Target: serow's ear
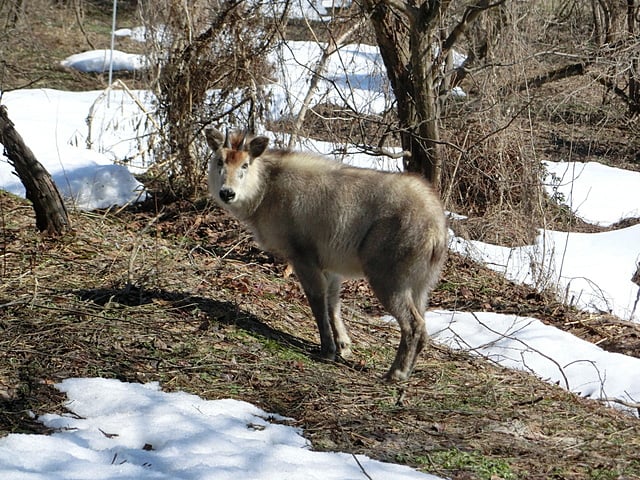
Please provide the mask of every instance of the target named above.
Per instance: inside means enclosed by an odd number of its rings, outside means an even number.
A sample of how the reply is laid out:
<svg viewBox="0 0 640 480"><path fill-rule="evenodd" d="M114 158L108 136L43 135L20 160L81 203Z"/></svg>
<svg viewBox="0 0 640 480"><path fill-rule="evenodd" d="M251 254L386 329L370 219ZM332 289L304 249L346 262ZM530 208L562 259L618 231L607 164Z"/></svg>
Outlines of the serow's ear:
<svg viewBox="0 0 640 480"><path fill-rule="evenodd" d="M267 137L261 136L253 138L249 144L248 152L252 158L256 158L263 154L267 147L269 140Z"/></svg>
<svg viewBox="0 0 640 480"><path fill-rule="evenodd" d="M221 147L223 143L225 138L223 134L218 130L214 128L210 128L205 130L205 136L208 144L213 151L217 151Z"/></svg>

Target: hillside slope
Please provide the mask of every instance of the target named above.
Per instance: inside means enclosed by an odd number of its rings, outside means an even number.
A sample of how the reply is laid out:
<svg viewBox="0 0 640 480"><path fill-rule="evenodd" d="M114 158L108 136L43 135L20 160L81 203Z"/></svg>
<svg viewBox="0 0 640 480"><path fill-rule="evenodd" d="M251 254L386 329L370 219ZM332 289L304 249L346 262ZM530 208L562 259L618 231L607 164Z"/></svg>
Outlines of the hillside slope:
<svg viewBox="0 0 640 480"><path fill-rule="evenodd" d="M352 282L345 291L344 309L355 344L354 362L333 364L319 361L315 326L295 278L283 276L285 266L259 251L238 224L216 208L175 204L160 213L74 214L75 234L57 242L39 240L33 229L33 217L28 204L4 193L0 197L2 251L0 301L0 433L43 431L31 415L60 410L62 398L52 384L68 377L100 376L138 382L159 381L165 390L185 390L209 399L229 397L251 401L264 409L295 418L316 449L362 452L378 459L404 463L453 478L637 478L640 425L636 419L592 401L582 399L524 373L501 369L483 360L433 345L423 353L409 383L390 386L379 381L393 355L399 332L378 320L381 310L363 282ZM585 317L503 280L478 266L452 258L433 304L468 309L505 309L580 326Z"/></svg>

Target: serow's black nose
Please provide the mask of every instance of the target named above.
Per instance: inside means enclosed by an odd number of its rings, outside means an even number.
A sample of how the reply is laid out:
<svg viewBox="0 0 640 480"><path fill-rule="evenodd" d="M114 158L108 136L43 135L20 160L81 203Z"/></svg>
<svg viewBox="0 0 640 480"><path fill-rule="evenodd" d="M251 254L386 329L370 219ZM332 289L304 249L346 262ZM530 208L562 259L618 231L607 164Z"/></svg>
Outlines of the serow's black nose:
<svg viewBox="0 0 640 480"><path fill-rule="evenodd" d="M226 204L234 199L236 195L232 188L224 187L220 190L219 195L220 197Z"/></svg>

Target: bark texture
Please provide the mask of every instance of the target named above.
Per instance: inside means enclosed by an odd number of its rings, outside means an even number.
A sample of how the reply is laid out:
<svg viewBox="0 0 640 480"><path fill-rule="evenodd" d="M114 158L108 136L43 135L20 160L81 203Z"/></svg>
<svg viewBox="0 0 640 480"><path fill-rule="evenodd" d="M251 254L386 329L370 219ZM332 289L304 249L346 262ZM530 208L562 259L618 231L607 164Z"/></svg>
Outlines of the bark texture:
<svg viewBox="0 0 640 480"><path fill-rule="evenodd" d="M27 146L9 118L6 107L0 104L0 142L4 147L4 153L15 170L17 175L26 189L26 198L32 202L35 211L36 225L39 231L49 236L58 236L70 229L70 223L67 211L59 192L50 175Z"/></svg>

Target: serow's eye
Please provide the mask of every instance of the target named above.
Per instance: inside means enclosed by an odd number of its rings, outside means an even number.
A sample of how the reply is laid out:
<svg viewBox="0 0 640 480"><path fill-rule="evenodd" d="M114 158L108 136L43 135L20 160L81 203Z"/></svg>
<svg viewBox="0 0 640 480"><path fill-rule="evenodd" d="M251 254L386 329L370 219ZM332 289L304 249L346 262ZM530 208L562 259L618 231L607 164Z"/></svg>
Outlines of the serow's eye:
<svg viewBox="0 0 640 480"><path fill-rule="evenodd" d="M247 170L249 166L249 163L244 163L241 168L244 170Z"/></svg>
<svg viewBox="0 0 640 480"><path fill-rule="evenodd" d="M224 163L222 159L218 159L217 163L218 167L223 167Z"/></svg>

